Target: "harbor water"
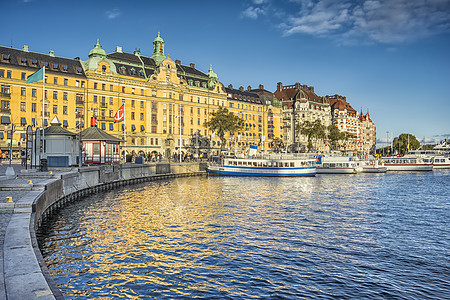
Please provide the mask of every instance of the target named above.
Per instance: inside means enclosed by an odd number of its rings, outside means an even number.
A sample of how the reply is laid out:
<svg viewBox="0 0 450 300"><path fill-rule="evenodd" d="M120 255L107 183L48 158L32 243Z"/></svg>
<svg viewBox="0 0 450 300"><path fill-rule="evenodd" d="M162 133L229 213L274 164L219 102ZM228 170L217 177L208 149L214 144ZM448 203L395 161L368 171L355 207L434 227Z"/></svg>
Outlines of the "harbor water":
<svg viewBox="0 0 450 300"><path fill-rule="evenodd" d="M450 170L428 172L342 175L318 175L314 177L290 178L194 177L141 184L102 193L65 207L44 223L38 235L39 245L52 277L66 299L118 299L176 299L180 298L233 299L450 299Z"/></svg>

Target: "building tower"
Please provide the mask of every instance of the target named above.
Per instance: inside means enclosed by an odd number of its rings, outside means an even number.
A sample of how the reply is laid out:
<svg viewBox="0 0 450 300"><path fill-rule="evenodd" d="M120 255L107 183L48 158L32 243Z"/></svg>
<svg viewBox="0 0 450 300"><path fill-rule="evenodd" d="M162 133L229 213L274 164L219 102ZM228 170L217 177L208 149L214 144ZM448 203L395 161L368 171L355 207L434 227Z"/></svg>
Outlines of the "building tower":
<svg viewBox="0 0 450 300"><path fill-rule="evenodd" d="M155 62L158 67L159 65L166 57L164 53L164 46L165 44L163 40L160 36L160 32L158 32L158 36L154 39L153 44L153 53L151 57Z"/></svg>

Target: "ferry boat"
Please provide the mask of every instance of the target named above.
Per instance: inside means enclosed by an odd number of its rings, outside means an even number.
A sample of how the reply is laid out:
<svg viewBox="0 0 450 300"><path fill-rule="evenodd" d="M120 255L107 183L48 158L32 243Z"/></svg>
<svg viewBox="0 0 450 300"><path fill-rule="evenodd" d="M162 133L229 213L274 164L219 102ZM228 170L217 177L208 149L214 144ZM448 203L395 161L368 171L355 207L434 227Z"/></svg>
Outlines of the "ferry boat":
<svg viewBox="0 0 450 300"><path fill-rule="evenodd" d="M260 158L257 157L253 158L224 158L217 164L211 163L207 169L207 174L212 175L239 176L257 176L278 177L311 176L315 176L316 170L315 160L307 158Z"/></svg>
<svg viewBox="0 0 450 300"><path fill-rule="evenodd" d="M358 167L357 163L354 158L350 157L338 156L322 157L318 157L317 165L316 169L318 174L353 174L357 173L359 167Z"/></svg>
<svg viewBox="0 0 450 300"><path fill-rule="evenodd" d="M429 163L430 163L433 165L433 169L446 169L450 168L450 159L448 156L444 155L438 155L430 157L425 157L423 158L424 162Z"/></svg>
<svg viewBox="0 0 450 300"><path fill-rule="evenodd" d="M384 164L388 171L433 171L433 163L427 160L423 157L418 157L410 155L406 155L402 157L383 157Z"/></svg>
<svg viewBox="0 0 450 300"><path fill-rule="evenodd" d="M358 168L357 169L358 172L367 173L383 173L387 172L387 168L384 166L383 162L378 159L364 159L362 160L358 160L357 163Z"/></svg>

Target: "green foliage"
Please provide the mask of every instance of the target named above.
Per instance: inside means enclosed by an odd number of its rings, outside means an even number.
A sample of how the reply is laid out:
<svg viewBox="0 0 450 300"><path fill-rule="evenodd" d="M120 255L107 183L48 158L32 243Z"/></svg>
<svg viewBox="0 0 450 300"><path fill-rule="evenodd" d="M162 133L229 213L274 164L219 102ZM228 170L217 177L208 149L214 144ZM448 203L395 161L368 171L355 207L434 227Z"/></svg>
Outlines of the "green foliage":
<svg viewBox="0 0 450 300"><path fill-rule="evenodd" d="M420 147L420 143L416 138L416 137L411 134L402 133L399 137L395 137L392 143L392 147L394 151L398 151L399 155L403 155L406 153L410 150L414 150L419 148Z"/></svg>
<svg viewBox="0 0 450 300"><path fill-rule="evenodd" d="M212 131L216 132L219 137L221 141L220 145L222 149L226 144L226 139L225 137L226 133L235 132L243 128L244 124L244 120L235 115L226 108L222 107L218 107L220 108L216 111L210 113L211 117L210 120L205 123L205 127Z"/></svg>
<svg viewBox="0 0 450 300"><path fill-rule="evenodd" d="M298 130L301 134L306 136L308 141L308 150L312 150L312 140L322 139L325 138L325 131L326 127L323 125L319 119L317 119L313 122L307 121L305 121L297 126Z"/></svg>
<svg viewBox="0 0 450 300"><path fill-rule="evenodd" d="M330 125L327 127L328 135L328 139L331 151L332 150L338 150L338 146L339 142L344 141L348 139L348 135L346 132L342 132L334 125Z"/></svg>

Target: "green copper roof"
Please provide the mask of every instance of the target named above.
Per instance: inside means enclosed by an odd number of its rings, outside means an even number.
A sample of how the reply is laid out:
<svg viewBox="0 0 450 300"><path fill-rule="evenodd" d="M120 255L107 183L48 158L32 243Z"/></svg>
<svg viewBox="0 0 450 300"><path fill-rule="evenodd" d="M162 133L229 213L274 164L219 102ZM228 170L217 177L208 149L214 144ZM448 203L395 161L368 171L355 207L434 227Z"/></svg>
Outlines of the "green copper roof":
<svg viewBox="0 0 450 300"><path fill-rule="evenodd" d="M89 53L89 57L94 56L106 56L106 51L102 49L100 44L99 43L99 39L97 39L97 43L94 47Z"/></svg>
<svg viewBox="0 0 450 300"><path fill-rule="evenodd" d="M210 68L207 75L211 78L218 78L217 74L213 72L212 65L210 65Z"/></svg>
<svg viewBox="0 0 450 300"><path fill-rule="evenodd" d="M154 39L154 42L160 42L164 43L163 39L160 37L160 32L158 32L158 36Z"/></svg>

